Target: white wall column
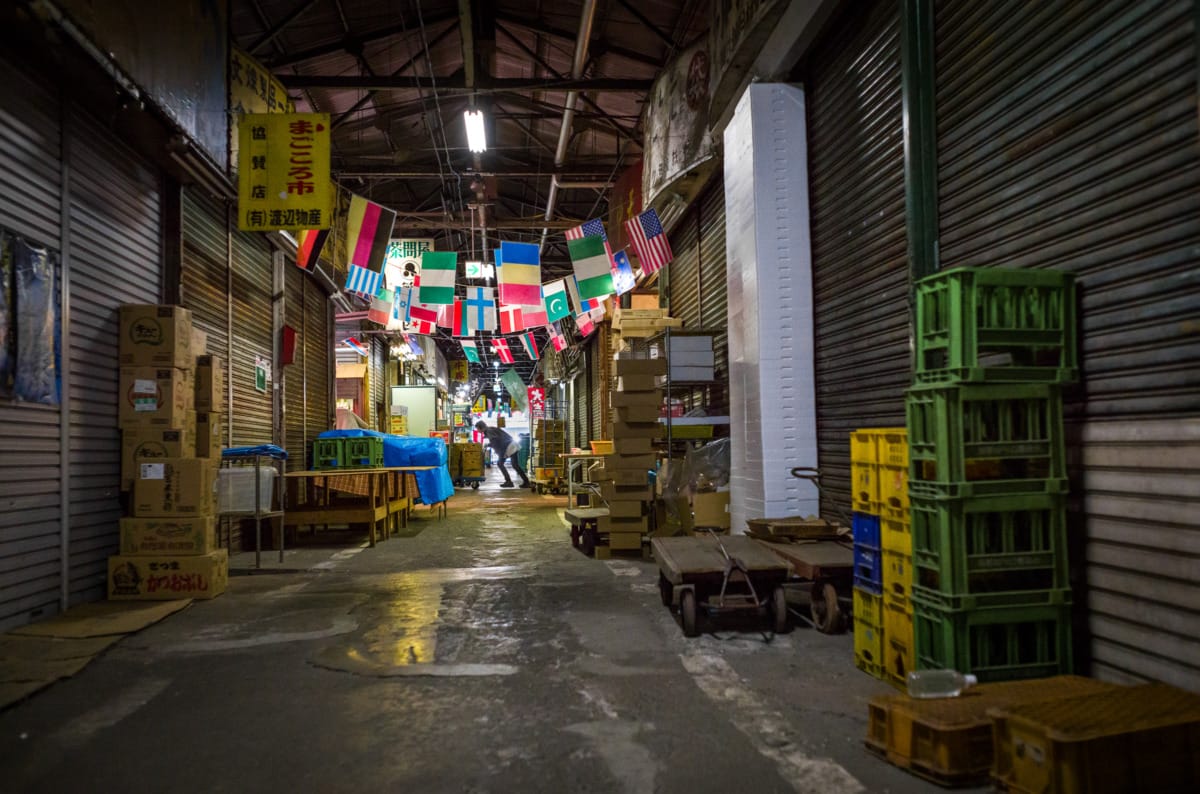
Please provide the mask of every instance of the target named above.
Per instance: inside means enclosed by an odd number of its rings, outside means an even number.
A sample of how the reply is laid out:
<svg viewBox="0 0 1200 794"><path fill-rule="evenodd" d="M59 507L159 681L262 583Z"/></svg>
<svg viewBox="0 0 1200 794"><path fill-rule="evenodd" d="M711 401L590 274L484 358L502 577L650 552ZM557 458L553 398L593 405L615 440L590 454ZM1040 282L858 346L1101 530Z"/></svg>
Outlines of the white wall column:
<svg viewBox="0 0 1200 794"><path fill-rule="evenodd" d="M817 466L811 259L804 90L797 86L765 83L750 85L741 97L724 134L724 170L727 228L728 311L732 456L731 513L733 532L743 532L748 518L816 514L819 510L818 492L811 484L789 476L792 466Z"/></svg>

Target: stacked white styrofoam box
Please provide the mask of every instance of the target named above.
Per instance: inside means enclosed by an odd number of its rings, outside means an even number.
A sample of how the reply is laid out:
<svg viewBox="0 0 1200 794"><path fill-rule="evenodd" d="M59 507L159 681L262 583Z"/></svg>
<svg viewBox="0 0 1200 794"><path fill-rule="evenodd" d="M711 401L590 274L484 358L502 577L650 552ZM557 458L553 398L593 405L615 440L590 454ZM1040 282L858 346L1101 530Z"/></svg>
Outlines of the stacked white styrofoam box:
<svg viewBox="0 0 1200 794"><path fill-rule="evenodd" d="M743 533L748 518L816 514L819 509L818 491L809 483L789 476L792 466L817 466L811 262L808 207L807 160L804 95L800 87L778 84L753 84L744 93L725 132L725 176L729 305L730 386L732 451L731 510L733 531Z"/></svg>

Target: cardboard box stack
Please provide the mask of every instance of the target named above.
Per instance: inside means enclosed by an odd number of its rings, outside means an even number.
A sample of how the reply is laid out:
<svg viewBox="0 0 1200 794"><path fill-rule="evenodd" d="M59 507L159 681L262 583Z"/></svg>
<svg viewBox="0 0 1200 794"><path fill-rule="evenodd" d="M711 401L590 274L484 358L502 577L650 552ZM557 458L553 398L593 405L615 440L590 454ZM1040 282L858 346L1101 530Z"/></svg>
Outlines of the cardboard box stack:
<svg viewBox="0 0 1200 794"><path fill-rule="evenodd" d="M454 480L481 478L484 476L483 444L469 442L456 442L449 447L449 469L451 476Z"/></svg>
<svg viewBox="0 0 1200 794"><path fill-rule="evenodd" d="M228 554L216 545L216 477L220 459L220 418L224 405L223 370L219 359L204 354L205 336L192 328L191 312L178 306L123 306L120 313L120 396L119 422L122 438L121 488L129 493L129 515L120 521L120 554L109 558L108 575L110 599L163 600L182 598L213 598L225 590L228 576Z"/></svg>
<svg viewBox="0 0 1200 794"><path fill-rule="evenodd" d="M658 421L658 410L663 395L657 380L667 371L664 359L638 359L621 357L615 362L616 388L611 399L613 413L612 432L613 453L605 458L604 474L601 483L601 495L609 507L609 515L600 519L597 526L600 533L608 533L610 550L639 550L644 536L650 528L650 507L653 503L653 492L649 485L648 472L655 467L657 457L652 444L663 435L662 425Z"/></svg>
<svg viewBox="0 0 1200 794"><path fill-rule="evenodd" d="M534 447L532 455L535 463L534 478L540 480L553 480L560 476L562 471L559 455L567 451L566 444L566 424L564 420L554 419L537 419L534 425Z"/></svg>

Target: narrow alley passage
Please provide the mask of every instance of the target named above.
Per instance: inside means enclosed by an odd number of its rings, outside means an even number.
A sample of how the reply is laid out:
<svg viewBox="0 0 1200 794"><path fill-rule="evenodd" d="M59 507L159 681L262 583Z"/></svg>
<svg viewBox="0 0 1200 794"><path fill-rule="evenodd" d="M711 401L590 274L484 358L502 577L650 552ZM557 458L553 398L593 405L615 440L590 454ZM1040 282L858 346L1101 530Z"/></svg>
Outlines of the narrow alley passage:
<svg viewBox="0 0 1200 794"><path fill-rule="evenodd" d="M411 520L409 536L390 539L373 549L354 544L303 547L289 552L282 571L233 577L227 594L192 606L119 643L79 674L0 714L0 770L6 791L164 791L681 792L738 791L773 792L931 791L935 788L873 757L863 749L868 697L891 689L853 668L851 635L822 635L802 624L786 635L769 637L756 625L717 625L699 639L685 640L674 617L661 605L652 561L588 559L571 547L559 497L501 490L491 481L478 491L458 491L444 520L424 508ZM234 573L247 573L244 557L234 562Z"/></svg>

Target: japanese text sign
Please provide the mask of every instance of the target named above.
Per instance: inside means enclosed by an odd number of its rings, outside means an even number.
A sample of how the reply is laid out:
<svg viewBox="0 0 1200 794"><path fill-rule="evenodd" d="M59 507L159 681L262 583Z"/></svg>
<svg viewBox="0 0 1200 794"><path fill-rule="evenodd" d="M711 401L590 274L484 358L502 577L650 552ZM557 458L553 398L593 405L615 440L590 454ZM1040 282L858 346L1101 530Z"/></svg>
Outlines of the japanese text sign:
<svg viewBox="0 0 1200 794"><path fill-rule="evenodd" d="M330 120L328 114L247 114L241 118L239 126L239 182L238 227L244 231L324 229L331 226L333 189L330 179Z"/></svg>
<svg viewBox="0 0 1200 794"><path fill-rule="evenodd" d="M545 389L542 387L528 387L527 395L530 413L545 412Z"/></svg>

